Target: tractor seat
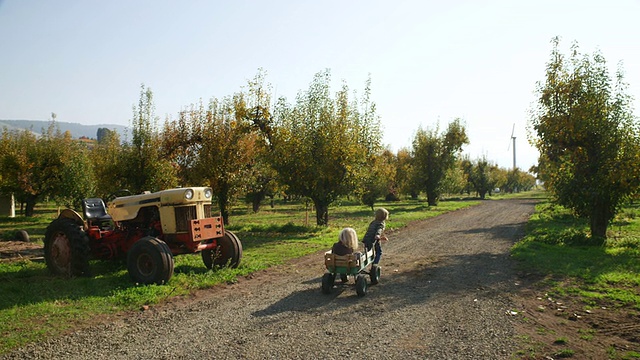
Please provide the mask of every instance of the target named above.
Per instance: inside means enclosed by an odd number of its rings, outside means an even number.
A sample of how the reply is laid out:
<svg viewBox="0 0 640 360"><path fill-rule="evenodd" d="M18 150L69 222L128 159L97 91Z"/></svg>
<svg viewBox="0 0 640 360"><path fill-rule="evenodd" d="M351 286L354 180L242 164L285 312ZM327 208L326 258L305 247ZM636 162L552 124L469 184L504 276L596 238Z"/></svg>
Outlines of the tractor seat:
<svg viewBox="0 0 640 360"><path fill-rule="evenodd" d="M107 214L105 205L102 199L98 198L89 198L83 200L83 208L85 217L89 220L109 221L113 218L108 214Z"/></svg>

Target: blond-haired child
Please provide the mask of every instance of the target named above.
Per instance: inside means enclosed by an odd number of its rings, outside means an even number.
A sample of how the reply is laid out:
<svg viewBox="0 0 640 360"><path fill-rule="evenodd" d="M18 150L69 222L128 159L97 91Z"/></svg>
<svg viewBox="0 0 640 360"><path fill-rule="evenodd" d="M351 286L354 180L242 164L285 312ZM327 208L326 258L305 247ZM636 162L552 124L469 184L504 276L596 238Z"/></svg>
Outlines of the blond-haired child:
<svg viewBox="0 0 640 360"><path fill-rule="evenodd" d="M339 235L339 241L334 244L332 248L332 253L338 255L345 255L353 253L358 247L358 240L356 231L352 228L348 227L342 230Z"/></svg>
<svg viewBox="0 0 640 360"><path fill-rule="evenodd" d="M382 208L378 208L375 212L375 219L370 223L368 228L363 238L363 241L368 252L372 247L375 247L375 252L374 265L377 265L379 263L382 253L380 241L386 241L387 239L383 234L385 227L385 221L389 218L389 213L386 209Z"/></svg>

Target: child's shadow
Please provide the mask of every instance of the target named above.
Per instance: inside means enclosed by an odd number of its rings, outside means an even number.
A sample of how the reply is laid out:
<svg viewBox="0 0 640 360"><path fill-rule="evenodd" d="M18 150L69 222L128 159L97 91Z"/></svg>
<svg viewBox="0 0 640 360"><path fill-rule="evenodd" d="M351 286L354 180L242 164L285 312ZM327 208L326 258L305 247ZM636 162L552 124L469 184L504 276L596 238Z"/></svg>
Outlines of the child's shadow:
<svg viewBox="0 0 640 360"><path fill-rule="evenodd" d="M313 312L322 307L331 304L332 307L339 306L348 306L348 304L340 302L337 303L333 302L343 291L353 290L353 281L346 283L342 283L338 278L330 294L324 294L321 290L321 277L303 282L306 284L316 284L318 285L307 289L294 292L278 301L261 310L254 312L252 315L259 317L274 315L286 312Z"/></svg>

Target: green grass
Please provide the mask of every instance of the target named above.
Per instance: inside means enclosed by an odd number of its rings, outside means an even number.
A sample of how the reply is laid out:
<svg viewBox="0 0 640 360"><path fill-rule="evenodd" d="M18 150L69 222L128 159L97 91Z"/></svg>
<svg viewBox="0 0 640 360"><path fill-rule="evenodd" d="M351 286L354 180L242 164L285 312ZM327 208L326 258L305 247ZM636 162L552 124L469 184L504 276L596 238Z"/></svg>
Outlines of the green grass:
<svg viewBox="0 0 640 360"><path fill-rule="evenodd" d="M554 354L555 357L560 358L566 358L573 357L573 356L575 353L575 351L571 349L562 349Z"/></svg>
<svg viewBox="0 0 640 360"><path fill-rule="evenodd" d="M554 344L560 345L564 345L567 344L568 340L566 337L561 337L554 340Z"/></svg>
<svg viewBox="0 0 640 360"><path fill-rule="evenodd" d="M595 306L600 300L640 309L640 230L640 210L637 205L626 205L609 228L608 238L604 245L595 246L590 237L588 223L584 220L575 218L568 210L543 200L536 206L536 212L531 218L527 226L527 236L513 247L512 255L519 260L523 270L544 276L557 294L580 296L586 305Z"/></svg>
<svg viewBox="0 0 640 360"><path fill-rule="evenodd" d="M57 215L57 207L46 204L37 208L33 217L16 216L15 218L11 218L4 216L0 216L0 240L14 240L16 233L20 230L24 230L28 232L31 241L41 242L43 240L46 227L51 220Z"/></svg>
<svg viewBox="0 0 640 360"><path fill-rule="evenodd" d="M596 331L595 329L579 329L578 332L580 335L580 339L588 341L591 341L593 338Z"/></svg>
<svg viewBox="0 0 640 360"><path fill-rule="evenodd" d="M265 205L258 214L253 214L248 207L238 207L233 211L228 229L236 233L241 240L243 247L243 257L240 266L236 269L209 270L205 268L199 254L175 256L175 273L167 285L137 286L130 281L124 261L92 261L91 266L94 277L66 279L50 276L43 261L0 262L0 354L27 343L39 341L86 323L93 318L119 312L139 309L143 306L157 304L170 297L189 294L198 289L208 288L220 284L235 282L237 278L321 250L330 248L337 238L339 231L346 226L354 227L361 237L373 216L371 209L348 201L335 203L329 210L329 227L315 227L315 213L301 203L279 203L273 208ZM442 201L437 207L430 207L423 201L408 200L381 204L391 212L386 228L390 231L403 227L413 221L424 219L477 204L478 200ZM0 238L11 240L17 230L27 230L33 240L42 242L46 225L56 216L56 208L51 206L38 207L34 218L17 217L13 219L0 218Z"/></svg>

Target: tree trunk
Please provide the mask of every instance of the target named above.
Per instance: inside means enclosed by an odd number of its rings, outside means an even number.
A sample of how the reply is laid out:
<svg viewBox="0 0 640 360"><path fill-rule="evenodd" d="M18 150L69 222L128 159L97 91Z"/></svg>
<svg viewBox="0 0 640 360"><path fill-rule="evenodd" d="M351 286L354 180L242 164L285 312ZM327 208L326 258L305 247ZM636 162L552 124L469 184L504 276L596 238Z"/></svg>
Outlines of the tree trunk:
<svg viewBox="0 0 640 360"><path fill-rule="evenodd" d="M34 214L34 210L36 203L36 196L34 195L27 195L26 198L25 205L26 203L25 209L25 213L24 213L26 217L32 217Z"/></svg>
<svg viewBox="0 0 640 360"><path fill-rule="evenodd" d="M316 222L318 226L327 226L328 224L328 205L321 202L322 201L316 200L312 200L314 201L314 205L316 208Z"/></svg>
<svg viewBox="0 0 640 360"><path fill-rule="evenodd" d="M430 206L437 206L438 202L438 195L432 192L428 192L427 195L427 199L429 207Z"/></svg>
<svg viewBox="0 0 640 360"><path fill-rule="evenodd" d="M261 191L253 194L252 201L252 209L254 213L255 213L259 212L261 204L261 203L266 197L266 193L265 191Z"/></svg>
<svg viewBox="0 0 640 360"><path fill-rule="evenodd" d="M609 220L607 216L607 210L605 206L601 206L595 205L591 213L590 223L590 227L592 239L606 239L606 234L608 226Z"/></svg>
<svg viewBox="0 0 640 360"><path fill-rule="evenodd" d="M223 223L225 226L229 224L229 207L228 190L223 188L217 193L218 201L218 205L220 209L221 215L223 218Z"/></svg>

